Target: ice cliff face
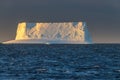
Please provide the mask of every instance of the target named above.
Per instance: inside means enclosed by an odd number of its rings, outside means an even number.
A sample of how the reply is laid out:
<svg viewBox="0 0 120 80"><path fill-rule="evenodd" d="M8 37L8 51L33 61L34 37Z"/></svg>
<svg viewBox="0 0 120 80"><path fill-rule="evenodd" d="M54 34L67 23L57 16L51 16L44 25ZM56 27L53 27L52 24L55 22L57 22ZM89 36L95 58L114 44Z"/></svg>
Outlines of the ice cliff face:
<svg viewBox="0 0 120 80"><path fill-rule="evenodd" d="M83 43L85 42L90 43L92 42L91 37L89 34L86 23L84 22L70 22L54 23L31 23L21 22L23 23L19 23L18 26L16 38L15 40L31 39L35 39L48 40L56 40L75 41Z"/></svg>

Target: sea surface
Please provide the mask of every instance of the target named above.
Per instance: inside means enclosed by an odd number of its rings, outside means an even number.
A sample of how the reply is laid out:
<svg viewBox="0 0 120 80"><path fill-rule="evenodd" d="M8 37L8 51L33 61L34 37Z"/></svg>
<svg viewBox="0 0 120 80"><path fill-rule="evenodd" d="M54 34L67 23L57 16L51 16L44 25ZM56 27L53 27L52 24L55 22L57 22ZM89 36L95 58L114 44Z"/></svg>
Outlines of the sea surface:
<svg viewBox="0 0 120 80"><path fill-rule="evenodd" d="M120 80L120 44L83 44L79 45L75 44L71 45L65 44L59 45L53 45L33 44L17 44L5 45L1 44L0 47L0 80Z"/></svg>

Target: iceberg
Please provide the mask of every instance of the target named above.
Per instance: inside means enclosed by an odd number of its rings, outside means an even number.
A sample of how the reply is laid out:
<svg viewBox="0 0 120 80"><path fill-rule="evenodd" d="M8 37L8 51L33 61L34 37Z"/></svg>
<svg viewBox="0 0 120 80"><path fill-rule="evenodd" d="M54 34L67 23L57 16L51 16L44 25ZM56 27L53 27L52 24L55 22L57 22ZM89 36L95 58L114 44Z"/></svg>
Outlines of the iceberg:
<svg viewBox="0 0 120 80"><path fill-rule="evenodd" d="M16 34L15 40L8 41L6 42L2 42L5 43L10 43L8 44L13 43L33 43L50 44L88 44L92 43L92 40L86 24L86 22L44 22L32 23L22 22L18 24L18 26Z"/></svg>

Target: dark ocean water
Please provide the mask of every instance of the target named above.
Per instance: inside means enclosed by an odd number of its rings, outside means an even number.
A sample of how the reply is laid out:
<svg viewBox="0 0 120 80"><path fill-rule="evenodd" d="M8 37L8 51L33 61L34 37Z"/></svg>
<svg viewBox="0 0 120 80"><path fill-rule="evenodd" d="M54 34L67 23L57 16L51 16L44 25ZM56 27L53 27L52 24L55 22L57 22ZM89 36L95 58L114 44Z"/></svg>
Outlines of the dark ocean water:
<svg viewBox="0 0 120 80"><path fill-rule="evenodd" d="M21 44L7 45L2 45L1 43L0 48L0 80L120 80L120 45L118 44L104 44L78 45L51 45L31 44Z"/></svg>

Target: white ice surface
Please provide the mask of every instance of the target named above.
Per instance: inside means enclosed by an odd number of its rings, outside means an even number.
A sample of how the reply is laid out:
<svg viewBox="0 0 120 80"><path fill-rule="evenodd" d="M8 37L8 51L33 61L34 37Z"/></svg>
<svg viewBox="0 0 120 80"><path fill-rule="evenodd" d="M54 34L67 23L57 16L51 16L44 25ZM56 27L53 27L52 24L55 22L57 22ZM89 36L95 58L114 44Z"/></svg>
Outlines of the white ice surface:
<svg viewBox="0 0 120 80"><path fill-rule="evenodd" d="M79 43L77 44L86 43L92 43L91 37L88 31L87 26L85 22L63 22L59 23L61 22L57 23L31 23L21 22L23 23L19 23L18 26L16 34L16 36L15 40L10 41L6 42L3 43L74 43L72 44L76 43L74 44Z"/></svg>

